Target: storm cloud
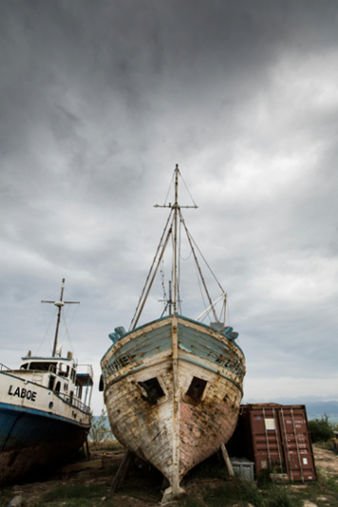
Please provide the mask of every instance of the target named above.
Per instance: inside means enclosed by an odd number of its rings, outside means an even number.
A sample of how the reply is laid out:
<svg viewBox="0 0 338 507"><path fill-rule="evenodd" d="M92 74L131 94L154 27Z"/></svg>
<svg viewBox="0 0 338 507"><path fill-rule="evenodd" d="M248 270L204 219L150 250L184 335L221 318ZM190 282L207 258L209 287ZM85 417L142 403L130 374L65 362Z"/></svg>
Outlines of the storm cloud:
<svg viewBox="0 0 338 507"><path fill-rule="evenodd" d="M338 260L337 140L338 131L338 6L332 1L294 1L109 0L89 1L3 0L0 6L0 276L1 362L13 366L28 349L41 354L50 352L54 314L51 308L38 302L42 299L57 298L61 277L66 276L66 298L81 300L81 306L67 310L63 349L72 348L80 362L93 361L98 376L100 359L109 345L107 335L116 325L128 326L165 220L165 212L151 207L164 201L176 162L199 209L184 212L193 236L229 295L229 322L240 332L239 343L246 355L248 372L245 383L245 399L270 402L282 398L337 398ZM155 317L161 313L161 283L156 286L147 315ZM183 312L193 317L199 308L194 296L189 304L190 283L184 293ZM95 395L95 411L101 406L101 395ZM182 187L182 199L191 199Z"/></svg>

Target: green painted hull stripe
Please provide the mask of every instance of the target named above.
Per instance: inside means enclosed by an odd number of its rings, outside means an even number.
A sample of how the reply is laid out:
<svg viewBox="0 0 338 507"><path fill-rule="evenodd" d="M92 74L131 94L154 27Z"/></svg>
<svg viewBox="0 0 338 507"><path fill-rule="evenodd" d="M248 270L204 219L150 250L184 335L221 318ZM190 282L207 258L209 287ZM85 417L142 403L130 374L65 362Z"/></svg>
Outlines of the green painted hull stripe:
<svg viewBox="0 0 338 507"><path fill-rule="evenodd" d="M218 370L207 365L201 363L191 358L185 357L180 357L178 361L186 362L202 368L218 375L222 377L233 384L241 393L243 396L243 391L240 385L232 379L222 373ZM146 369L154 364L143 365L145 364L135 367L127 372L108 382L107 387L108 387L133 374ZM169 360L167 358L155 364L165 363Z"/></svg>

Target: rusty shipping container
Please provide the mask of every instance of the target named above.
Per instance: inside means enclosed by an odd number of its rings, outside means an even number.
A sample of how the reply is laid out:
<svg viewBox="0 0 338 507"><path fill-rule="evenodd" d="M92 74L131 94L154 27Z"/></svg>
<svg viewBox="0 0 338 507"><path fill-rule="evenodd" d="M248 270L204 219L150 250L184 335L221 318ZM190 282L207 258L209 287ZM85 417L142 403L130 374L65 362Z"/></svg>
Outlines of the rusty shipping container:
<svg viewBox="0 0 338 507"><path fill-rule="evenodd" d="M308 426L305 405L284 405L268 403L270 404L253 404L241 405L237 428L227 448L232 456L244 456L255 463L256 476L265 470L279 474L285 474L290 481L307 481L316 480L316 472Z"/></svg>

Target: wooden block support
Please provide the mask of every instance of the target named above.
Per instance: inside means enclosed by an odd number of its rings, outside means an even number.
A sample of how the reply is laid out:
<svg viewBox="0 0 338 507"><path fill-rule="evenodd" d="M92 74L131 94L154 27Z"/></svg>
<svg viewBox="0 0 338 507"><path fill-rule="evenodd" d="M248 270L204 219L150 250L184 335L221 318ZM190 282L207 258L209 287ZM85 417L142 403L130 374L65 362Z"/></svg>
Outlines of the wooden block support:
<svg viewBox="0 0 338 507"><path fill-rule="evenodd" d="M88 437L87 437L84 444L85 453L88 460L89 460L91 456L90 451L89 445L88 442Z"/></svg>
<svg viewBox="0 0 338 507"><path fill-rule="evenodd" d="M117 491L118 488L126 477L128 470L133 460L134 456L130 451L127 451L127 452L124 456L116 473L113 479L111 487L111 492L112 494Z"/></svg>
<svg viewBox="0 0 338 507"><path fill-rule="evenodd" d="M234 473L231 461L228 454L225 444L221 444L221 451L223 459L225 463L226 469L229 476L230 477L234 477Z"/></svg>

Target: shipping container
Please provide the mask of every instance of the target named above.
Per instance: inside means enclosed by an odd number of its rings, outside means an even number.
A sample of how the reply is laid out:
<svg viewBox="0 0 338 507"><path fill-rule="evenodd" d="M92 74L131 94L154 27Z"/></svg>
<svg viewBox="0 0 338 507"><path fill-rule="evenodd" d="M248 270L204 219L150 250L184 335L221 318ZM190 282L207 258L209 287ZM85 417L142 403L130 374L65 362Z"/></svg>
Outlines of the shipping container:
<svg viewBox="0 0 338 507"><path fill-rule="evenodd" d="M250 481L254 481L254 463L245 459L246 458L233 458L232 457L231 462L233 469L234 474L242 480Z"/></svg>
<svg viewBox="0 0 338 507"><path fill-rule="evenodd" d="M227 445L230 456L239 456L254 461L256 477L266 471L276 474L286 474L290 481L307 481L316 480L316 473L311 441L309 434L305 405L283 405L270 403L268 404L249 404L241 406L237 427L233 436Z"/></svg>

